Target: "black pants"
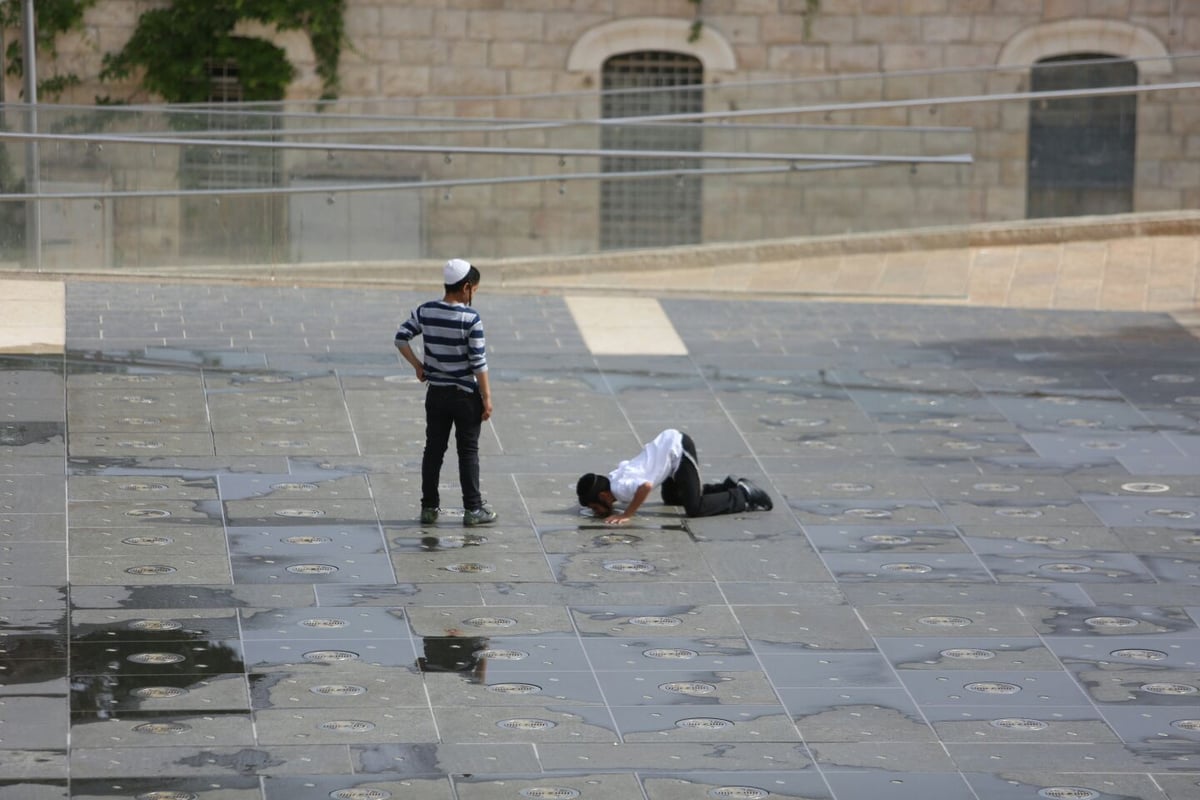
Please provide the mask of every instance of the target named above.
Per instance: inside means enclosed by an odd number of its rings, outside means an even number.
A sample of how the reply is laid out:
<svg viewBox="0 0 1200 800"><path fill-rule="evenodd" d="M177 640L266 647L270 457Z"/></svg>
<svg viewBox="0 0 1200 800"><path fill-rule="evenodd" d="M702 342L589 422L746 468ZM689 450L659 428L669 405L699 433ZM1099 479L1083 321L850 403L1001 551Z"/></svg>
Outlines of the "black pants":
<svg viewBox="0 0 1200 800"><path fill-rule="evenodd" d="M425 403L426 417L426 441L422 462L422 508L436 508L440 506L439 484L440 474L452 427L455 434L459 473L464 509L478 509L482 504L479 463L479 438L482 425L483 403L478 392L468 392L452 387L430 386L427 390Z"/></svg>
<svg viewBox="0 0 1200 800"><path fill-rule="evenodd" d="M683 453L679 465L674 474L663 482L661 489L663 502L669 505L682 505L687 517L703 517L743 512L747 506L746 497L733 480L728 478L720 484L703 484L699 473L697 456L694 442L688 434L682 434Z"/></svg>

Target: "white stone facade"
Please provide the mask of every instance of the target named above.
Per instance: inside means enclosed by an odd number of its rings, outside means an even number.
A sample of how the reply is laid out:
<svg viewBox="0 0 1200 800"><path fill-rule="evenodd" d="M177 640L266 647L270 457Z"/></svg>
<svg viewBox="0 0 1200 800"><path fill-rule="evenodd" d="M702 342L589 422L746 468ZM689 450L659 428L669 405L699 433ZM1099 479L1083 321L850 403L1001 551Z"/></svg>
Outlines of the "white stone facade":
<svg viewBox="0 0 1200 800"><path fill-rule="evenodd" d="M1038 59L1088 52L1139 60L1139 81L1165 83L1200 79L1200 59L1170 61L1167 56L1200 51L1200 15L1184 13L1189 0L821 0L809 19L804 0L448 0L348 0L340 93L346 109L361 112L479 117L550 116L579 119L597 116L601 67L609 56L640 50L674 51L696 57L704 67L707 111L1017 92L1028 88L1028 67ZM706 149L719 151L929 153L971 152L971 167L892 167L777 177L705 179L703 204L705 241L837 233L858 230L1023 218L1025 214L1028 101L941 104L792 115L755 120L808 126L785 136L764 127L706 134ZM597 185L522 184L516 187L428 193L421 197L426 253L465 252L476 243L497 256L587 249L597 236ZM1172 90L1139 98L1134 211L1161 211L1200 206L1200 92ZM101 55L119 48L142 11L165 4L160 0L101 0L88 14L85 30L60 42L56 62L43 61L43 75L70 69L85 80L60 102L90 103L98 94L152 103L128 87L97 87ZM425 178L501 175L513 171L596 170L598 160L578 158L555 167L482 159L448 165L439 158L338 159L347 174ZM246 29L283 44L299 70L287 99L314 100L322 91L311 50L303 34ZM581 127L516 142L564 147L598 147L596 130ZM312 156L289 157L284 173L315 174L321 165ZM580 93L568 101L531 96L561 92ZM738 88L746 82L795 81L807 82ZM514 140L479 136L478 143L511 145ZM690 40L695 19L702 21L698 39Z"/></svg>

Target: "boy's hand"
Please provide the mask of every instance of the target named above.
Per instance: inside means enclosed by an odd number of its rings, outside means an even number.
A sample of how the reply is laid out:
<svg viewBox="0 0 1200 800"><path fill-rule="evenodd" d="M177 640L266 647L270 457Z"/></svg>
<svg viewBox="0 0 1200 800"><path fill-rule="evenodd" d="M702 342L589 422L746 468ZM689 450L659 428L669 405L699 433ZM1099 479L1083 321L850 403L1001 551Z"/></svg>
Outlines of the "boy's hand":
<svg viewBox="0 0 1200 800"><path fill-rule="evenodd" d="M418 364L414 366L415 373L418 381L424 383L426 380L425 372L422 364Z"/></svg>
<svg viewBox="0 0 1200 800"><path fill-rule="evenodd" d="M618 514L610 516L605 519L605 524L614 525L620 525L629 523L633 516L627 513Z"/></svg>
<svg viewBox="0 0 1200 800"><path fill-rule="evenodd" d="M492 416L492 404L490 398L482 398L482 413L481 420L486 421Z"/></svg>

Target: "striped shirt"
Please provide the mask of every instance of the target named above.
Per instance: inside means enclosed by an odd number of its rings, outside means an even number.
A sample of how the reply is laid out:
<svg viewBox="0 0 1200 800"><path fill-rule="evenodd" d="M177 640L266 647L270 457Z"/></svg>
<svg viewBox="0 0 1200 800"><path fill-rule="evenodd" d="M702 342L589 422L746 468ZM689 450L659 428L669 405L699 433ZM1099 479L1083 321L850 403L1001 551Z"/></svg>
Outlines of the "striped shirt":
<svg viewBox="0 0 1200 800"><path fill-rule="evenodd" d="M464 304L433 300L418 306L394 335L397 346L410 342L417 335L423 336L423 366L428 384L434 386L452 386L471 393L477 389L474 374L487 371L484 330L480 316L473 308Z"/></svg>

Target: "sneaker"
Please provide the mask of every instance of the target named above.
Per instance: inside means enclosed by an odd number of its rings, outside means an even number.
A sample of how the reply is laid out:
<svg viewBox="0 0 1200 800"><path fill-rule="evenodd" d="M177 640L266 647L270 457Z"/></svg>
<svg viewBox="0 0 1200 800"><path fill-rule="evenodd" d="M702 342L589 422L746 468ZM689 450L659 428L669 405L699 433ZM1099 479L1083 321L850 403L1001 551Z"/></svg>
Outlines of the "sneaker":
<svg viewBox="0 0 1200 800"><path fill-rule="evenodd" d="M753 511L768 511L773 509L773 502L767 493L747 478L742 478L737 481L737 485L742 489L746 496L748 510Z"/></svg>
<svg viewBox="0 0 1200 800"><path fill-rule="evenodd" d="M470 527L488 524L494 522L499 515L486 504L477 509L469 509L464 512L463 521L463 526Z"/></svg>
<svg viewBox="0 0 1200 800"><path fill-rule="evenodd" d="M426 525L430 525L437 522L439 514L439 508L422 508L420 515L420 523Z"/></svg>

